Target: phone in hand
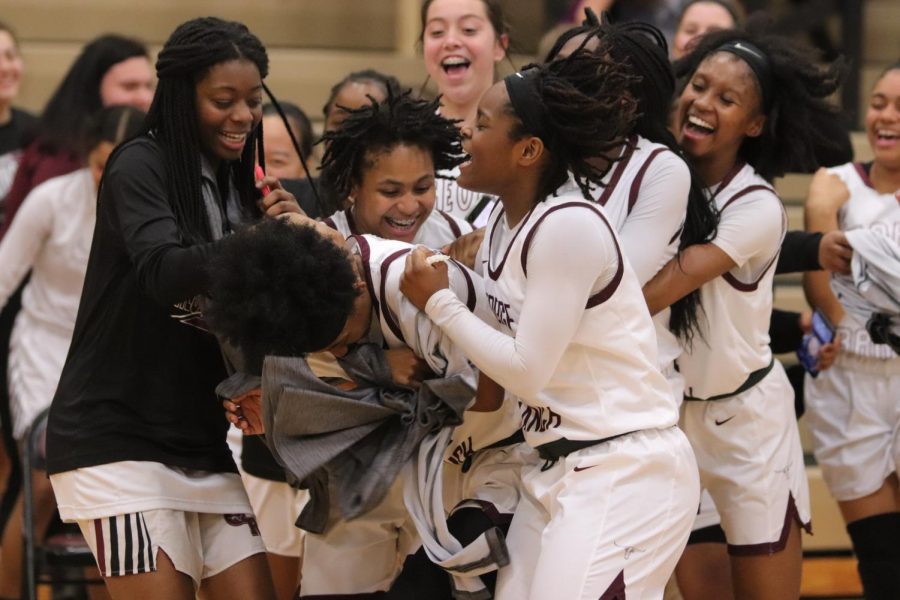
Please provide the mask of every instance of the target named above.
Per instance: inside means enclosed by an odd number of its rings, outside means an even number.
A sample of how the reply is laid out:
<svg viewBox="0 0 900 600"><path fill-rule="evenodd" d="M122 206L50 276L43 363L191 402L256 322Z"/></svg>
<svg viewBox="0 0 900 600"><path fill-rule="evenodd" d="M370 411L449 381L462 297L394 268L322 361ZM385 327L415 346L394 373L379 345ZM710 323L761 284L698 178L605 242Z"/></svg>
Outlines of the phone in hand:
<svg viewBox="0 0 900 600"><path fill-rule="evenodd" d="M834 340L836 331L825 315L817 309L812 313L812 323L811 332L803 336L800 346L797 351L797 355L801 364L807 372L815 378L819 373L817 366L819 354L823 345L830 343Z"/></svg>
<svg viewBox="0 0 900 600"><path fill-rule="evenodd" d="M255 179L258 181L265 178L265 174L261 166L257 164L254 170ZM261 189L261 193L263 197L267 196L271 191L270 186L265 186Z"/></svg>

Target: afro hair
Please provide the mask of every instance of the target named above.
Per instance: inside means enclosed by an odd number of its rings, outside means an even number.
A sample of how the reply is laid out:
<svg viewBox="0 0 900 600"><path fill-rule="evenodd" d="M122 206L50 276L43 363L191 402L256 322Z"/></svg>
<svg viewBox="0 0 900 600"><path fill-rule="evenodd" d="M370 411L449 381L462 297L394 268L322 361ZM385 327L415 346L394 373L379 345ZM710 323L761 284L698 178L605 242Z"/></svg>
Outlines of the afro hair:
<svg viewBox="0 0 900 600"><path fill-rule="evenodd" d="M205 317L212 330L240 349L249 368L260 369L265 355L299 356L326 348L336 339L352 310L357 291L354 286L357 279L349 253L321 235L314 227L292 224L279 218L263 221L226 238L219 243L209 265L210 287Z"/></svg>

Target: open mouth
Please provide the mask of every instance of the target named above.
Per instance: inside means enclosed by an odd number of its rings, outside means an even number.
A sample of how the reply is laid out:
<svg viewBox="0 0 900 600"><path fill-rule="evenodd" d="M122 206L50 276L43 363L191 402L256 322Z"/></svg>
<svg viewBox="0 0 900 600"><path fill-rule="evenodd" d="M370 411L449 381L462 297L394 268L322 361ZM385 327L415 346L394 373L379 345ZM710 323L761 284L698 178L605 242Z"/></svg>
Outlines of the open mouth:
<svg viewBox="0 0 900 600"><path fill-rule="evenodd" d="M876 135L876 141L890 144L895 143L900 139L900 132L893 131L884 129L879 129L875 131Z"/></svg>
<svg viewBox="0 0 900 600"><path fill-rule="evenodd" d="M471 65L471 61L462 57L448 57L441 62L441 66L447 75L463 75Z"/></svg>
<svg viewBox="0 0 900 600"><path fill-rule="evenodd" d="M247 132L239 133L235 133L220 131L219 134L220 138L224 141L225 145L233 149L238 150L242 149L247 138Z"/></svg>
<svg viewBox="0 0 900 600"><path fill-rule="evenodd" d="M465 154L463 163L460 163L459 168L465 168L470 166L472 162L472 158L470 154Z"/></svg>
<svg viewBox="0 0 900 600"><path fill-rule="evenodd" d="M684 126L685 130L695 135L710 135L715 131L715 127L710 123L694 115L688 115L687 120Z"/></svg>
<svg viewBox="0 0 900 600"><path fill-rule="evenodd" d="M418 216L405 218L402 219L390 217L386 215L384 217L385 222L392 228L401 231L412 231L415 227L419 220Z"/></svg>

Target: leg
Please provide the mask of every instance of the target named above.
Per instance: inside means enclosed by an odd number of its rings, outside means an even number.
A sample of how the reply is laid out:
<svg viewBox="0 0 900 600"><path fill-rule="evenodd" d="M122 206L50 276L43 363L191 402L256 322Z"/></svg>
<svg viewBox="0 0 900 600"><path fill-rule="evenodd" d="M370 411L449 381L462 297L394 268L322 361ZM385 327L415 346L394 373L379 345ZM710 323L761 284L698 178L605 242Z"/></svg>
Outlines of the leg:
<svg viewBox="0 0 900 600"><path fill-rule="evenodd" d="M708 492L704 491L701 495L700 505L688 543L676 567L676 575L680 592L685 600L702 600L713 598L724 600L733 600L730 560L728 556L725 534L721 526L721 519Z"/></svg>
<svg viewBox="0 0 900 600"><path fill-rule="evenodd" d="M259 553L245 559L217 574L203 580L198 598L212 600L274 600L276 596L265 554Z"/></svg>
<svg viewBox="0 0 900 600"><path fill-rule="evenodd" d="M884 600L900 597L900 505L897 501L898 486L896 472L887 479L882 487L873 494L855 500L843 501L839 503L858 561L858 569L863 585L866 597L872 600Z"/></svg>
<svg viewBox="0 0 900 600"><path fill-rule="evenodd" d="M300 559L297 557L286 556L270 553L265 553L276 593L277 600L294 600L300 568Z"/></svg>
<svg viewBox="0 0 900 600"><path fill-rule="evenodd" d="M734 598L732 588L731 567L726 544L722 543L707 543L689 544L680 558L675 572L680 590L684 600L702 600L710 598L715 598L723 600L730 600Z"/></svg>
<svg viewBox="0 0 900 600"><path fill-rule="evenodd" d="M12 514L6 525L2 538L3 553L0 557L0 598L9 598L18 597L22 588L23 557L23 525L24 497L20 494L17 500ZM36 543L40 543L54 514L55 502L49 481L44 472L36 472L32 474L34 498L34 527Z"/></svg>
<svg viewBox="0 0 900 600"><path fill-rule="evenodd" d="M194 600L195 594L193 581L189 576L176 570L172 562L161 548L157 553L155 571L133 575L114 576L105 578L106 585L112 600Z"/></svg>
<svg viewBox="0 0 900 600"><path fill-rule="evenodd" d="M796 600L799 596L802 565L802 550L799 524L792 520L789 526L788 538L784 550L768 555L732 556L731 560L732 574L734 582L735 598L739 600Z"/></svg>

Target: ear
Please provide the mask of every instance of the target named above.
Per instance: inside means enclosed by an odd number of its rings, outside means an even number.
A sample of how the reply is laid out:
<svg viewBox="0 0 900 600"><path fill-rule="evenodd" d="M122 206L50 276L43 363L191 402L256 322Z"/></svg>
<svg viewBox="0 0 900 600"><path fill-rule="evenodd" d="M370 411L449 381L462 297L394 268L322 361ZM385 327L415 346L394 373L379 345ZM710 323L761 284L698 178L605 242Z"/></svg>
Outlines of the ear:
<svg viewBox="0 0 900 600"><path fill-rule="evenodd" d="M745 132L747 137L758 137L762 134L766 121L766 116L763 114L759 114L751 119Z"/></svg>
<svg viewBox="0 0 900 600"><path fill-rule="evenodd" d="M354 205L356 201L356 197L359 191L359 184L353 184L348 195L347 199L346 199L349 205Z"/></svg>
<svg viewBox="0 0 900 600"><path fill-rule="evenodd" d="M493 55L493 59L495 63L498 63L505 58L509 45L509 35L504 33L498 37L495 43Z"/></svg>
<svg viewBox="0 0 900 600"><path fill-rule="evenodd" d="M537 164L541 160L545 153L545 147L543 141L539 138L535 136L530 136L517 143L521 146L517 160L518 165L523 167L530 168Z"/></svg>

